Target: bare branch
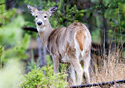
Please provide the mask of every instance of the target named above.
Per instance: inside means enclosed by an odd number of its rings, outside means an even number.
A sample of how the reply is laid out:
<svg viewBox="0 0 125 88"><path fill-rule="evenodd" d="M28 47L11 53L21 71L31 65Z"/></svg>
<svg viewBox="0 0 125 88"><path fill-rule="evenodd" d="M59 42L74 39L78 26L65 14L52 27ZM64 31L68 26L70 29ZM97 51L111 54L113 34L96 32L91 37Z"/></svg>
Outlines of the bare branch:
<svg viewBox="0 0 125 88"><path fill-rule="evenodd" d="M24 26L23 29L26 30L33 31L34 32L38 32L36 28L32 27L30 27Z"/></svg>

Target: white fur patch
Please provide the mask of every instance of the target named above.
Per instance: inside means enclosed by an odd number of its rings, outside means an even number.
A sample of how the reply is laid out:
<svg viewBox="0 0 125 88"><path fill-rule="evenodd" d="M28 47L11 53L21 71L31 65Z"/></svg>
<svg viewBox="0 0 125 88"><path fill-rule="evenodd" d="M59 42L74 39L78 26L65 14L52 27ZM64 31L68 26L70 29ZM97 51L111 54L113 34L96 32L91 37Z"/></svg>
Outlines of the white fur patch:
<svg viewBox="0 0 125 88"><path fill-rule="evenodd" d="M37 27L37 31L39 32L43 32L46 28L46 27L41 28Z"/></svg>
<svg viewBox="0 0 125 88"><path fill-rule="evenodd" d="M74 39L76 51L76 55L78 59L79 58L81 53L81 49L80 48L77 40L76 39L76 34L75 32Z"/></svg>
<svg viewBox="0 0 125 88"><path fill-rule="evenodd" d="M67 54L64 54L66 55L62 58L62 62L69 62L69 58Z"/></svg>
<svg viewBox="0 0 125 88"><path fill-rule="evenodd" d="M84 56L84 55L86 48L86 40L85 38L83 50L81 51L79 44L76 38L76 32L74 38L74 39L76 51L76 55L79 60L80 58L80 61L85 58L83 58Z"/></svg>

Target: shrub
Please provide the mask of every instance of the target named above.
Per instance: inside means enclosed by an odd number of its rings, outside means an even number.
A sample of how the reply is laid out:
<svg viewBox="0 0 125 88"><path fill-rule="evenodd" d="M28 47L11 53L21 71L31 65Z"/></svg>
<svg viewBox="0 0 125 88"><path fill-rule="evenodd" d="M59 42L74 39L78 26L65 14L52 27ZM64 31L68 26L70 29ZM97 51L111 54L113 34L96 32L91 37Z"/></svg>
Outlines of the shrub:
<svg viewBox="0 0 125 88"><path fill-rule="evenodd" d="M24 66L23 62L22 64L20 60L14 60L17 58L11 58L11 60L10 60L5 64L3 68L0 69L0 88L19 88L20 83L19 82L21 81L20 77L23 73L24 75L24 67L22 66Z"/></svg>
<svg viewBox="0 0 125 88"><path fill-rule="evenodd" d="M2 26L0 31L0 64L3 63L3 64L7 62L9 59L14 58L19 59L23 59L27 58L27 54L26 56L25 52L28 47L30 38L31 37L27 34L23 34L23 32L21 28L24 24L25 21L24 20L22 16L16 16L14 20L7 24Z"/></svg>
<svg viewBox="0 0 125 88"><path fill-rule="evenodd" d="M66 77L67 75L62 73L54 74L53 67L51 66L44 66L42 69L38 68L30 70L32 71L30 72L24 76L24 80L22 84L21 85L22 87L27 88L37 88L35 87L40 88L55 88L53 87L60 88L65 88L68 84L66 81Z"/></svg>

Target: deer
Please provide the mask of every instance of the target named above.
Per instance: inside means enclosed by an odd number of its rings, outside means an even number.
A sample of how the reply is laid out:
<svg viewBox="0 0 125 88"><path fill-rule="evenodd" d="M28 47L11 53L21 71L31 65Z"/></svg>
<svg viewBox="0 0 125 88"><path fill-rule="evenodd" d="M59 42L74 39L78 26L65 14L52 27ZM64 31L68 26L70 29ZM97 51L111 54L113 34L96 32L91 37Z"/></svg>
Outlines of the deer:
<svg viewBox="0 0 125 88"><path fill-rule="evenodd" d="M42 42L49 52L53 60L54 68L54 73L57 74L59 69L59 63L64 62L69 63L70 65L70 77L72 81L72 85L80 85L82 82L83 78L85 79L85 83L90 83L90 78L89 69L91 57L90 55L91 53L91 35L87 27L83 24L79 22L74 22L71 24L69 26L55 29L53 29L49 21L49 18L58 10L58 6L56 5L50 8L46 11L39 10L33 6L27 5L28 8L30 12L35 18L35 22L37 29L39 35ZM84 70L80 63L81 62L85 63L84 64Z"/></svg>

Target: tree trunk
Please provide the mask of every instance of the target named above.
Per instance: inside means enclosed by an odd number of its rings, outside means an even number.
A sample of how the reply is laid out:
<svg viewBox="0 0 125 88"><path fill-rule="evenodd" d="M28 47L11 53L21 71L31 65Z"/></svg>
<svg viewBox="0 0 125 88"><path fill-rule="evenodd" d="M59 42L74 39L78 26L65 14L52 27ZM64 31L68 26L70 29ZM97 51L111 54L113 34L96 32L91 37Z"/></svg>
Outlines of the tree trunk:
<svg viewBox="0 0 125 88"><path fill-rule="evenodd" d="M41 48L41 41L39 37L37 39L37 45L38 43L37 47L38 45L38 49L39 61L39 65L41 69L45 64L46 66L46 49L44 45L43 44ZM42 51L41 49L42 47Z"/></svg>
<svg viewBox="0 0 125 88"><path fill-rule="evenodd" d="M5 0L6 6L6 10L8 10L14 7L14 6L16 2L16 0Z"/></svg>
<svg viewBox="0 0 125 88"><path fill-rule="evenodd" d="M102 14L103 23L101 33L101 39L102 53L104 54L102 54L105 60L105 55L108 55L108 40L107 31L106 18L104 16L104 9L101 9L101 14L102 12L101 16ZM100 0L100 5L103 5L103 2L102 4L103 0Z"/></svg>

